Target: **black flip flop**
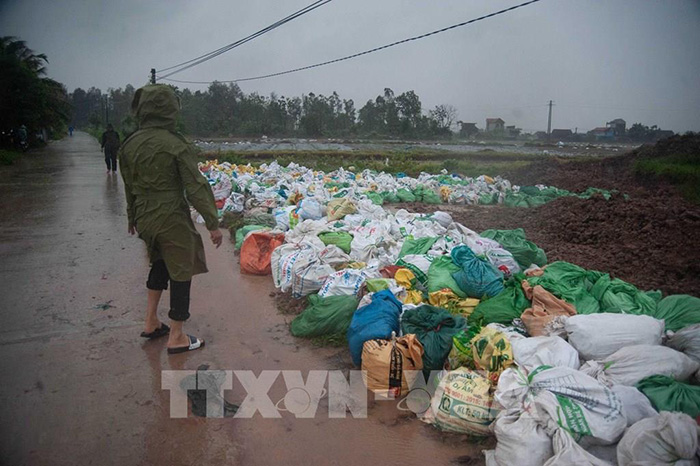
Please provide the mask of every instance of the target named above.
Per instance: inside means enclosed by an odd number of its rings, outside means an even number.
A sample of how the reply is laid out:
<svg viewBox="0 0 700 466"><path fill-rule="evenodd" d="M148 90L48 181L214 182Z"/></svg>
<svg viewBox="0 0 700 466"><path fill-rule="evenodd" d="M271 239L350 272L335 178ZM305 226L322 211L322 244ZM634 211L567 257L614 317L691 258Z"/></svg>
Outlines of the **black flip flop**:
<svg viewBox="0 0 700 466"><path fill-rule="evenodd" d="M168 354L175 354L182 353L195 350L205 346L205 341L191 335L187 335L190 341L189 346L170 348L167 349Z"/></svg>
<svg viewBox="0 0 700 466"><path fill-rule="evenodd" d="M153 339L161 337L169 334L170 329L168 325L161 323L161 326L155 330L149 333L142 332L140 336L149 339Z"/></svg>

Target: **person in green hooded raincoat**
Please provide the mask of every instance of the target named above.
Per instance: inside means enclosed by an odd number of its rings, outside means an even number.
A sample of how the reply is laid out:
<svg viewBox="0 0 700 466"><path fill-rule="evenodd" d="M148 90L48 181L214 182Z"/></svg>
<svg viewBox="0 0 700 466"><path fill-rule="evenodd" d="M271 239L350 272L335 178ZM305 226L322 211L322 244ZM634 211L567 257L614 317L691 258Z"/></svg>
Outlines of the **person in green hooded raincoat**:
<svg viewBox="0 0 700 466"><path fill-rule="evenodd" d="M147 283L148 295L145 328L142 337L155 338L169 334L168 354L193 350L204 346L204 340L183 333L183 323L189 318L190 290L193 275L208 272L202 240L191 219L189 203L203 216L213 242L218 249L222 240L213 193L208 182L198 169L195 148L182 136L175 132L176 118L179 111L179 101L171 88L164 85L148 85L135 92L132 108L140 128L125 141L118 156L126 193L129 234L137 234L146 244L151 265ZM157 309L163 290L168 288L170 283L170 326L160 322L157 316Z"/></svg>

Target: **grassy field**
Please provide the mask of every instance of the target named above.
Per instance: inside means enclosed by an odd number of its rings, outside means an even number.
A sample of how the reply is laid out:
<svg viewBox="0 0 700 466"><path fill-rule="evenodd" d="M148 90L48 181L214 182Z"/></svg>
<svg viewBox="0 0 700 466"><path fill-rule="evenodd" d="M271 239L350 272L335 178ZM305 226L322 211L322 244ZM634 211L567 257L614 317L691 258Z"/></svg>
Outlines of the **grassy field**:
<svg viewBox="0 0 700 466"><path fill-rule="evenodd" d="M463 154L458 154L442 151L413 152L409 153L396 151L249 151L222 151L218 152L205 152L200 155L207 159L215 159L232 163L257 165L277 160L281 165L285 166L292 162L317 170L332 171L342 167L356 171L367 169L392 173L402 172L414 177L422 172L437 173L444 169L451 173L459 173L466 176L476 176L484 174L495 176L500 174L506 170L523 168L535 161L550 157L546 155L488 151Z"/></svg>
<svg viewBox="0 0 700 466"><path fill-rule="evenodd" d="M643 175L650 175L662 177L677 185L684 196L693 203L700 204L700 154L684 154L682 155L674 155L662 158L646 158L635 161L634 169L636 173Z"/></svg>

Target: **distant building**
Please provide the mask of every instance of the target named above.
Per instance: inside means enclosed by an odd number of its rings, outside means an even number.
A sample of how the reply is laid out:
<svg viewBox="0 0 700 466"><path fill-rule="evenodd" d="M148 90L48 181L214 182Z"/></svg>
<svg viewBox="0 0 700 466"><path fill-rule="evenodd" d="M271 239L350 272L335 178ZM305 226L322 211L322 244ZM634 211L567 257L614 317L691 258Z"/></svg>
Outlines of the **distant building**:
<svg viewBox="0 0 700 466"><path fill-rule="evenodd" d="M505 137L514 139L518 137L520 135L521 129L522 128L517 128L513 125L505 127Z"/></svg>
<svg viewBox="0 0 700 466"><path fill-rule="evenodd" d="M486 118L486 132L505 132L505 121L500 118Z"/></svg>
<svg viewBox="0 0 700 466"><path fill-rule="evenodd" d="M600 140L613 140L615 137L614 128L610 127L598 127L586 133L591 137L597 141Z"/></svg>
<svg viewBox="0 0 700 466"><path fill-rule="evenodd" d="M460 137L466 138L470 138L474 136L479 133L479 129L477 128L476 123L465 123L461 121L457 123L460 125Z"/></svg>
<svg viewBox="0 0 700 466"><path fill-rule="evenodd" d="M658 141L659 140L667 138L672 136L676 133L670 130L658 130L654 132L654 140Z"/></svg>
<svg viewBox="0 0 700 466"><path fill-rule="evenodd" d="M537 131L534 135L537 140L546 140L547 138L547 133L544 131Z"/></svg>
<svg viewBox="0 0 700 466"><path fill-rule="evenodd" d="M606 123L607 127L612 129L615 137L624 137L626 133L626 121L620 118L618 118Z"/></svg>
<svg viewBox="0 0 700 466"><path fill-rule="evenodd" d="M568 140L572 138L574 133L569 129L553 129L551 132L551 139L557 141L563 141Z"/></svg>

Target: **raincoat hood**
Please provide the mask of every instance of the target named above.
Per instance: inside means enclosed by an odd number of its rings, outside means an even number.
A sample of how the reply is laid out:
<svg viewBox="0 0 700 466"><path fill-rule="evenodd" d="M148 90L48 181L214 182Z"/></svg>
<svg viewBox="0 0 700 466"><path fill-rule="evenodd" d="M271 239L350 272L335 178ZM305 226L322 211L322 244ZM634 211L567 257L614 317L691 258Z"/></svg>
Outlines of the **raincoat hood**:
<svg viewBox="0 0 700 466"><path fill-rule="evenodd" d="M140 129L152 128L157 127L175 131L176 123L176 119L180 108L178 99L172 89L165 85L148 85L137 90L132 105L133 110L139 125Z"/></svg>

